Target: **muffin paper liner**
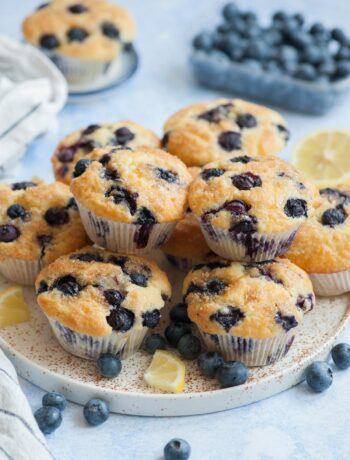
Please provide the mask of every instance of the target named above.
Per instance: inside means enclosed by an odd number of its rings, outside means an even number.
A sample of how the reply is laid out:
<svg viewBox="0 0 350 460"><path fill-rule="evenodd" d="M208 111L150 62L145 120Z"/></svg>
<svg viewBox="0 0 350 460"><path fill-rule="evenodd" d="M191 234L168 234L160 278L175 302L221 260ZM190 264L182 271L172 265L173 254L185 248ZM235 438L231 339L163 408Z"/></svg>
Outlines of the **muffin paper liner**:
<svg viewBox="0 0 350 460"><path fill-rule="evenodd" d="M167 241L176 226L176 222L155 224L132 224L116 222L103 218L97 216L86 208L81 203L77 202L83 224L88 235L92 241L98 245L113 251L129 254L139 254L146 253L158 248Z"/></svg>
<svg viewBox="0 0 350 460"><path fill-rule="evenodd" d="M233 235L227 230L223 230L210 224L210 231L199 221L205 238L208 245L215 253L223 257L236 261L254 261L259 262L273 259L285 253L288 249L293 241L299 227L295 227L290 231L266 234L258 233L238 233Z"/></svg>
<svg viewBox="0 0 350 460"><path fill-rule="evenodd" d="M101 354L106 352L118 355L121 359L125 359L133 354L139 349L149 328L136 329L125 333L112 331L112 333L106 336L100 337L78 333L63 325L57 320L47 317L52 328L53 332L61 346L68 352L74 355L82 358L96 360Z"/></svg>
<svg viewBox="0 0 350 460"><path fill-rule="evenodd" d="M283 358L288 352L294 341L296 332L295 328L285 333L282 333L272 338L256 340L227 335L221 336L202 332L198 330L206 348L210 351L216 351L222 354L226 360L235 360L240 361L251 367L270 365Z"/></svg>
<svg viewBox="0 0 350 460"><path fill-rule="evenodd" d="M346 270L332 273L308 273L310 278L313 285L314 291L316 295L323 296L330 296L339 295L350 291L350 270Z"/></svg>
<svg viewBox="0 0 350 460"><path fill-rule="evenodd" d="M13 282L20 284L26 285L30 285L34 286L36 278L43 265L39 260L32 261L28 261L11 258L0 261L0 271L3 276L7 279Z"/></svg>

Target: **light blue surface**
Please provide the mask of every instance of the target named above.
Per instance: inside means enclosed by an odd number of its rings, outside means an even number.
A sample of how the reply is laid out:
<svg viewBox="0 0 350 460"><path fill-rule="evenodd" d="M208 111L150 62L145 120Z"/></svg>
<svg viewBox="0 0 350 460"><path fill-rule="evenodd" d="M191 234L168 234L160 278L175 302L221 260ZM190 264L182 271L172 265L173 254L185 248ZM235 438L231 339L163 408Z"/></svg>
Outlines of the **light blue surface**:
<svg viewBox="0 0 350 460"><path fill-rule="evenodd" d="M182 418L148 418L112 415L104 425L96 428L87 427L82 417L82 407L71 403L66 410L62 426L57 432L47 437L48 443L57 460L106 459L139 460L161 460L164 444L173 437L183 437L191 443L193 460L298 460L302 459L329 460L348 460L350 456L349 426L350 422L350 371L336 371L334 384L325 394L313 395L304 384L262 402L242 408L212 415ZM138 48L141 55L141 66L134 78L121 87L86 102L67 106L60 115L58 126L31 146L22 164L21 178L30 178L34 173L51 180L50 156L55 145L63 135L84 125L105 120L132 119L160 132L163 121L175 110L186 104L203 99L215 97L219 94L196 87L187 65L190 37L200 29L218 21L217 11L222 2L215 0L203 0L191 2L184 0L125 0L119 2L128 6L135 16L139 26ZM254 6L264 16L283 5L291 11L307 11L311 20L321 19L330 25L347 25L350 12L348 0L261 1L239 1L240 6ZM349 97L342 105L323 118L304 117L284 112L292 132L289 149L305 134L325 126L349 127ZM33 9L37 2L32 0L0 0L0 32L20 38L20 21ZM22 386L33 408L39 407L43 391L22 379ZM35 459L35 453L29 453L28 459ZM350 332L344 337L350 341Z"/></svg>

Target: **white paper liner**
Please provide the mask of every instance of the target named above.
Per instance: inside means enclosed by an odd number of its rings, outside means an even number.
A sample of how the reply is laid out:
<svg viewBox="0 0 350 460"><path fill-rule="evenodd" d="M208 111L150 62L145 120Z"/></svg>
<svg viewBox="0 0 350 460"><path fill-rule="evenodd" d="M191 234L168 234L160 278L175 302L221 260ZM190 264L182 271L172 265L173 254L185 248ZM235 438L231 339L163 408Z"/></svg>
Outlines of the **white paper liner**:
<svg viewBox="0 0 350 460"><path fill-rule="evenodd" d="M291 244L295 236L297 231L300 226L295 227L291 230L284 232L278 232L267 234L262 234L257 232L249 234L241 233L237 234L237 240L232 239L228 231L220 229L212 225L212 229L214 238L208 233L206 229L199 220L206 241L211 250L222 257L236 261L254 261L259 262L273 259L285 253ZM246 246L243 241L251 241L254 240L254 250L250 256Z"/></svg>
<svg viewBox="0 0 350 460"><path fill-rule="evenodd" d="M143 226L142 225L117 222L103 218L97 216L77 201L78 206L83 224L88 235L91 240L98 245L113 251L129 254L140 254L147 253L158 248L168 240L176 225L176 222L155 224L153 225L149 235L148 241L145 247L138 247L134 239Z"/></svg>
<svg viewBox="0 0 350 460"><path fill-rule="evenodd" d="M332 273L308 273L310 278L313 285L314 291L316 295L323 296L330 296L339 295L350 291L350 270L346 270Z"/></svg>
<svg viewBox="0 0 350 460"><path fill-rule="evenodd" d="M37 276L43 265L39 260L32 261L28 261L11 258L0 261L0 271L3 276L7 279L11 281L19 284L28 285L34 285Z"/></svg>
<svg viewBox="0 0 350 460"><path fill-rule="evenodd" d="M117 355L122 359L125 359L133 354L139 349L148 330L145 326L141 329L134 329L125 333L113 331L107 336L99 337L78 333L64 326L58 321L47 317L54 333L61 346L68 352L76 356L87 359L95 360L103 353L111 353Z"/></svg>
<svg viewBox="0 0 350 460"><path fill-rule="evenodd" d="M296 332L295 328L285 333L282 333L275 337L261 340L249 339L227 335L222 336L209 334L198 330L207 350L220 352L226 360L235 360L240 361L251 367L270 365L276 362L285 356L288 352L293 343Z"/></svg>

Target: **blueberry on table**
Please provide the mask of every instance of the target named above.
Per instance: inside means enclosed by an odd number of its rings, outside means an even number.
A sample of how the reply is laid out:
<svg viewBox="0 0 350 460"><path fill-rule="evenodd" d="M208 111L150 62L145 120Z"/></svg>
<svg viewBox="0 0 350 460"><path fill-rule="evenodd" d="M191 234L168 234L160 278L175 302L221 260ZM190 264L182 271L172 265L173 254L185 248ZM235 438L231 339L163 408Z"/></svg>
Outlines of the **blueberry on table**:
<svg viewBox="0 0 350 460"><path fill-rule="evenodd" d="M56 408L62 412L66 407L67 405L67 401L64 395L58 392L49 392L44 395L42 399L42 405L45 406L51 406Z"/></svg>
<svg viewBox="0 0 350 460"><path fill-rule="evenodd" d="M344 370L350 367L350 345L346 343L340 343L333 348L331 352L332 358L337 367Z"/></svg>
<svg viewBox="0 0 350 460"><path fill-rule="evenodd" d="M187 305L183 303L179 303L172 307L170 311L170 319L174 322L179 322L190 323L190 322L187 311Z"/></svg>
<svg viewBox="0 0 350 460"><path fill-rule="evenodd" d="M97 367L99 371L102 376L108 378L112 378L118 376L122 368L122 364L120 359L117 356L110 353L105 353L100 355L97 361Z"/></svg>
<svg viewBox="0 0 350 460"><path fill-rule="evenodd" d="M191 448L188 442L182 439L178 438L174 438L165 445L164 450L164 460L185 460L189 459L191 452Z"/></svg>
<svg viewBox="0 0 350 460"><path fill-rule="evenodd" d="M216 352L204 352L199 355L198 361L198 365L200 370L203 375L207 377L214 378L219 367L223 364L224 360L221 354Z"/></svg>
<svg viewBox="0 0 350 460"><path fill-rule="evenodd" d="M175 347L177 346L180 340L184 335L189 334L191 333L191 329L190 325L182 322L172 322L165 330L165 336L169 343L171 345Z"/></svg>
<svg viewBox="0 0 350 460"><path fill-rule="evenodd" d="M90 399L85 405L83 411L84 416L88 424L92 426L97 426L103 423L108 419L109 415L109 406L107 402L103 400L99 399Z"/></svg>
<svg viewBox="0 0 350 460"><path fill-rule="evenodd" d="M178 343L177 348L182 358L189 360L197 359L201 351L201 343L199 339L195 336L191 334L186 334L182 336Z"/></svg>
<svg viewBox="0 0 350 460"><path fill-rule="evenodd" d="M307 368L306 373L306 380L311 389L316 392L322 392L329 388L333 381L333 372L328 363L319 361L313 363Z"/></svg>
<svg viewBox="0 0 350 460"><path fill-rule="evenodd" d="M166 349L166 341L164 337L159 334L155 333L147 336L144 342L143 346L144 350L151 354L154 354L156 350L161 349Z"/></svg>
<svg viewBox="0 0 350 460"><path fill-rule="evenodd" d="M194 37L194 38L192 43L194 48L200 50L210 51L212 49L213 45L213 36L211 33L207 32L203 32Z"/></svg>
<svg viewBox="0 0 350 460"><path fill-rule="evenodd" d="M221 386L225 388L239 385L243 384L247 381L248 375L248 370L244 363L237 361L226 361L219 367L216 373L216 377Z"/></svg>
<svg viewBox="0 0 350 460"><path fill-rule="evenodd" d="M51 406L45 406L38 409L34 414L34 416L41 431L45 434L49 434L53 432L61 425L62 421L62 415L60 410L55 407Z"/></svg>

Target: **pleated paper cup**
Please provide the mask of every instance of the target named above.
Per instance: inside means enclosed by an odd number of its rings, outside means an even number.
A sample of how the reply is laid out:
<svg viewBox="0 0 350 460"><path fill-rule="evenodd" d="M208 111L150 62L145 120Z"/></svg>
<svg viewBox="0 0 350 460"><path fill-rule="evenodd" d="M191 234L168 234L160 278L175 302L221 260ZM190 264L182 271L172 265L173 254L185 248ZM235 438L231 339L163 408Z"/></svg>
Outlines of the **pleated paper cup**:
<svg viewBox="0 0 350 460"><path fill-rule="evenodd" d="M122 223L99 217L85 207L81 203L77 202L82 221L89 238L96 244L109 250L129 254L143 254L159 248L168 240L176 225L177 222L153 224L134 224Z"/></svg>
<svg viewBox="0 0 350 460"><path fill-rule="evenodd" d="M97 360L102 353L111 353L118 356L122 359L126 359L137 351L140 347L149 328L136 329L126 332L119 332L113 331L109 335L101 337L78 333L63 325L58 321L48 317L48 319L54 334L61 346L68 352L76 356L86 359Z"/></svg>
<svg viewBox="0 0 350 460"><path fill-rule="evenodd" d="M234 235L230 234L228 230L223 230L211 224L210 231L200 222L203 233L207 243L211 250L217 254L225 258L236 261L253 261L260 262L273 259L284 254L288 249L293 241L299 227L295 227L291 230L284 232L277 232L268 234L264 234L256 232L252 233L238 233Z"/></svg>
<svg viewBox="0 0 350 460"><path fill-rule="evenodd" d="M280 334L272 338L258 340L226 335L222 336L205 333L199 330L200 335L207 350L212 351L216 351L222 354L225 360L233 360L240 361L250 367L263 366L273 364L283 358L288 352L294 341L296 332L295 329Z"/></svg>
<svg viewBox="0 0 350 460"><path fill-rule="evenodd" d="M25 285L30 285L34 286L36 278L43 265L39 260L30 261L22 260L11 258L0 261L0 271L3 276L10 281L20 284Z"/></svg>
<svg viewBox="0 0 350 460"><path fill-rule="evenodd" d="M350 291L350 270L346 270L332 273L308 273L310 278L313 285L314 291L316 295L323 296L331 296L340 295Z"/></svg>

